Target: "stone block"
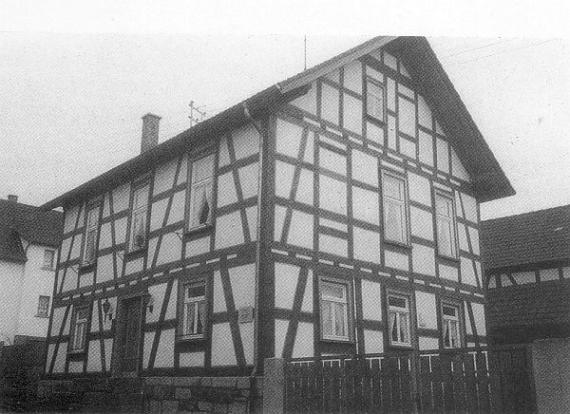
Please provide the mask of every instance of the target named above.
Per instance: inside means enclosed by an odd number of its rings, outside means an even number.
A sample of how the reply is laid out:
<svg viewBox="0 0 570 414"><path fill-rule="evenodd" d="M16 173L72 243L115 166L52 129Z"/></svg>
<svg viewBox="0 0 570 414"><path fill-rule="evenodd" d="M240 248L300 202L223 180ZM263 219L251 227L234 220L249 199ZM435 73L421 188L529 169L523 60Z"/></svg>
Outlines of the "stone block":
<svg viewBox="0 0 570 414"><path fill-rule="evenodd" d="M179 404L178 401L174 400L166 400L162 402L162 413L165 414L174 414L178 412L178 408Z"/></svg>
<svg viewBox="0 0 570 414"><path fill-rule="evenodd" d="M177 387L175 390L175 399L180 400L186 399L190 399L192 397L191 388Z"/></svg>

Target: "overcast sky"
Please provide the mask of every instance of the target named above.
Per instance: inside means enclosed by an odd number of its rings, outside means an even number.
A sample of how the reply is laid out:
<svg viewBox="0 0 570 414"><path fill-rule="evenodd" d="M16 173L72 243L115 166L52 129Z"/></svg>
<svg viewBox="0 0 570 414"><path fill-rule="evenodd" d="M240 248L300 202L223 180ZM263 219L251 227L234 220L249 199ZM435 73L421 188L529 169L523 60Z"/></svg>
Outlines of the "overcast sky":
<svg viewBox="0 0 570 414"><path fill-rule="evenodd" d="M41 204L138 154L142 115L150 111L161 116L160 140L165 141L188 127L189 101L193 100L212 115L264 88L303 69L303 31L308 32L308 65L314 65L378 34L394 34L393 25L377 31L351 32L339 30L335 35L324 30L274 30L281 35L271 35L272 27L262 30L256 26L212 30L210 26L188 31L179 29L180 17L162 24L163 30L154 30L156 21L135 13L135 9L114 11L118 14L131 11L132 19L117 30L115 18L108 19L111 11L100 9L98 30L88 25L94 18L86 19L83 26L78 25L81 19L71 19L63 26L53 26L50 19L34 21L29 17L0 19L0 65L0 198L15 192L23 203ZM483 134L517 192L515 197L482 204L482 218L489 218L529 211L570 203L570 140L566 131L570 123L569 101L570 95L570 44L568 39L533 35L525 38L501 35L491 30L481 32L486 37L472 37L474 32L450 30L444 33L427 30L425 34L467 34L471 37L428 36L429 41ZM136 21L150 22L152 30L137 30ZM179 11L163 9L161 15L177 16ZM10 2L17 10L23 2Z"/></svg>

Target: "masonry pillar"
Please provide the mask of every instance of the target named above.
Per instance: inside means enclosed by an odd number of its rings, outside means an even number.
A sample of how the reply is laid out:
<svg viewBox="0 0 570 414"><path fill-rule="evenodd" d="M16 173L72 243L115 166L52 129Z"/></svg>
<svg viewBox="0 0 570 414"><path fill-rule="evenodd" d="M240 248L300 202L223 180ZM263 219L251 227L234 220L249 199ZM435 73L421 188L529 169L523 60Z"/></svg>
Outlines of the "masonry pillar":
<svg viewBox="0 0 570 414"><path fill-rule="evenodd" d="M285 411L285 361L280 358L267 358L264 363L263 399L263 413L279 414L283 414Z"/></svg>

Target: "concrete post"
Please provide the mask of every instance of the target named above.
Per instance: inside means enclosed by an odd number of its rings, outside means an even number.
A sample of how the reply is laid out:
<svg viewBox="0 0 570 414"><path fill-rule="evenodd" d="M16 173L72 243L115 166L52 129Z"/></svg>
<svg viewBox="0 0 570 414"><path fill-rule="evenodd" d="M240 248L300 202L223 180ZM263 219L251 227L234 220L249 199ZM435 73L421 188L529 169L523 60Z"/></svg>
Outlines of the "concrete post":
<svg viewBox="0 0 570 414"><path fill-rule="evenodd" d="M280 358L269 358L264 360L263 402L263 413L282 414L285 412L285 361Z"/></svg>
<svg viewBox="0 0 570 414"><path fill-rule="evenodd" d="M535 383L537 410L539 414L545 413L570 413L570 338L564 339L552 339L535 341L532 345L532 358Z"/></svg>

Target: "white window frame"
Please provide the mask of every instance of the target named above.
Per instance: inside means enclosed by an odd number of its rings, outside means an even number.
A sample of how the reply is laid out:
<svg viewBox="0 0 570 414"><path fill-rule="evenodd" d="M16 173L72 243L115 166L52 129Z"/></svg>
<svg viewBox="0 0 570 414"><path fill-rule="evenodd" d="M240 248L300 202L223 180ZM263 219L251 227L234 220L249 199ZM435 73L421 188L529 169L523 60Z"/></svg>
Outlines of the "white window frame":
<svg viewBox="0 0 570 414"><path fill-rule="evenodd" d="M150 188L148 183L145 183L136 187L133 192L133 205L131 213L131 217L129 241L129 252L133 252L142 250L146 248L148 233L148 224L147 215L148 217L149 194ZM143 223L143 236L144 240L141 245L135 244L135 237L137 236L135 233L136 229L135 225L137 217L142 217ZM146 198L141 205L137 205L137 195L142 192L146 191L147 195Z"/></svg>
<svg viewBox="0 0 570 414"><path fill-rule="evenodd" d="M190 200L189 213L188 230L190 231L211 226L213 222L214 207L213 206L213 191L215 157L213 153L204 156L196 159L192 163L190 185ZM206 223L199 223L199 219L194 221L197 200L196 197L197 191L203 187L209 188L209 192L210 196L208 201L210 205L209 217ZM199 180L195 180L195 167L196 163L207 158L211 158L211 173L209 177ZM208 190L206 190L206 194L208 194Z"/></svg>
<svg viewBox="0 0 570 414"><path fill-rule="evenodd" d="M81 262L82 266L87 266L92 264L96 262L97 257L97 253L98 235L99 225L100 205L96 204L87 209L86 215L87 213L84 235L82 258ZM87 258L89 234L93 233L92 256L93 257ZM94 215L94 219L90 220L92 212Z"/></svg>
<svg viewBox="0 0 570 414"><path fill-rule="evenodd" d="M372 78L368 77L366 79L366 114L371 117L383 123L385 122L386 101L385 96L384 86L380 83ZM378 100L378 95L374 94L371 89L369 85L372 85L380 89L380 93L381 105L382 110L380 114L370 110L376 106L372 106L371 97Z"/></svg>
<svg viewBox="0 0 570 414"><path fill-rule="evenodd" d="M49 317L50 296L44 295L40 295L38 298L38 303L37 314L36 316L45 318ZM42 304L42 299L46 300L47 303L43 307Z"/></svg>
<svg viewBox="0 0 570 414"><path fill-rule="evenodd" d="M180 334L181 338L196 339L206 338L208 318L207 284L205 279L201 279L199 280L189 281L183 284L182 293L183 298L182 299L182 331ZM188 318L188 309L194 305L194 310L192 317L194 320L194 328L198 325L199 318L197 310L201 304L203 304L204 314L202 332L189 332L189 327L190 321ZM188 297L187 291L194 286L203 286L205 295L192 297Z"/></svg>
<svg viewBox="0 0 570 414"><path fill-rule="evenodd" d="M458 256L457 235L455 201L452 195L441 191L435 191L435 218L437 247L438 255L456 260ZM440 225L446 223L451 233L450 236L450 244L449 246L450 252L442 251L443 246L440 237ZM450 207L451 217L440 213L438 207L441 201L448 203L448 207Z"/></svg>
<svg viewBox="0 0 570 414"><path fill-rule="evenodd" d="M75 308L74 322L73 327L73 335L70 341L70 352L81 352L85 350L87 339L87 332L89 324L89 319L90 307L87 305L83 305ZM85 317L79 318L79 313L85 309Z"/></svg>
<svg viewBox="0 0 570 414"><path fill-rule="evenodd" d="M405 176L387 171L383 170L382 173L382 199L384 235L384 240L387 242L408 246L409 244L408 211L408 207L409 203L408 200L407 181ZM403 240L398 240L388 237L388 205L394 205L399 209L402 219L400 234ZM387 195L385 189L386 176L401 182L402 199L396 199Z"/></svg>
<svg viewBox="0 0 570 414"><path fill-rule="evenodd" d="M351 306L349 285L347 283L333 279L324 278L320 280L319 287L319 296L321 315L321 336L323 340L340 341L346 342L351 340L350 331L351 333L350 306ZM338 306L343 306L344 323L343 328L346 335L338 335L335 331L331 334L326 334L324 331L324 303L327 302L333 304L333 310L335 305ZM337 287L342 287L343 291L343 298L341 298L330 296L325 296L324 291L324 287L327 285ZM334 331L336 324L336 312L332 311L332 326Z"/></svg>
<svg viewBox="0 0 570 414"><path fill-rule="evenodd" d="M390 345L405 347L412 347L412 329L411 324L412 320L411 315L411 300L409 296L404 294L388 292L387 296L388 318L387 317L388 325L388 336ZM408 342L404 341L401 332L402 321L405 317L407 321L407 328ZM394 298L405 301L406 306L404 308L396 306L390 304L390 298ZM397 337L398 337L395 341L392 337L392 315L394 315L394 320L396 321Z"/></svg>
<svg viewBox="0 0 570 414"><path fill-rule="evenodd" d="M452 349L461 348L462 344L461 323L461 310L459 305L449 302L442 302L441 305L442 329L442 343L444 349ZM446 344L446 329L450 329L454 324L455 326L457 337L454 344L453 339L450 335L450 342ZM444 307L450 308L454 310L455 314L454 316L444 314Z"/></svg>
<svg viewBox="0 0 570 414"><path fill-rule="evenodd" d="M51 249L45 249L44 252L43 264L42 269L48 270L52 270L54 269L54 265L56 254L55 250ZM48 254L52 255L51 256L51 260L47 264L46 259Z"/></svg>

